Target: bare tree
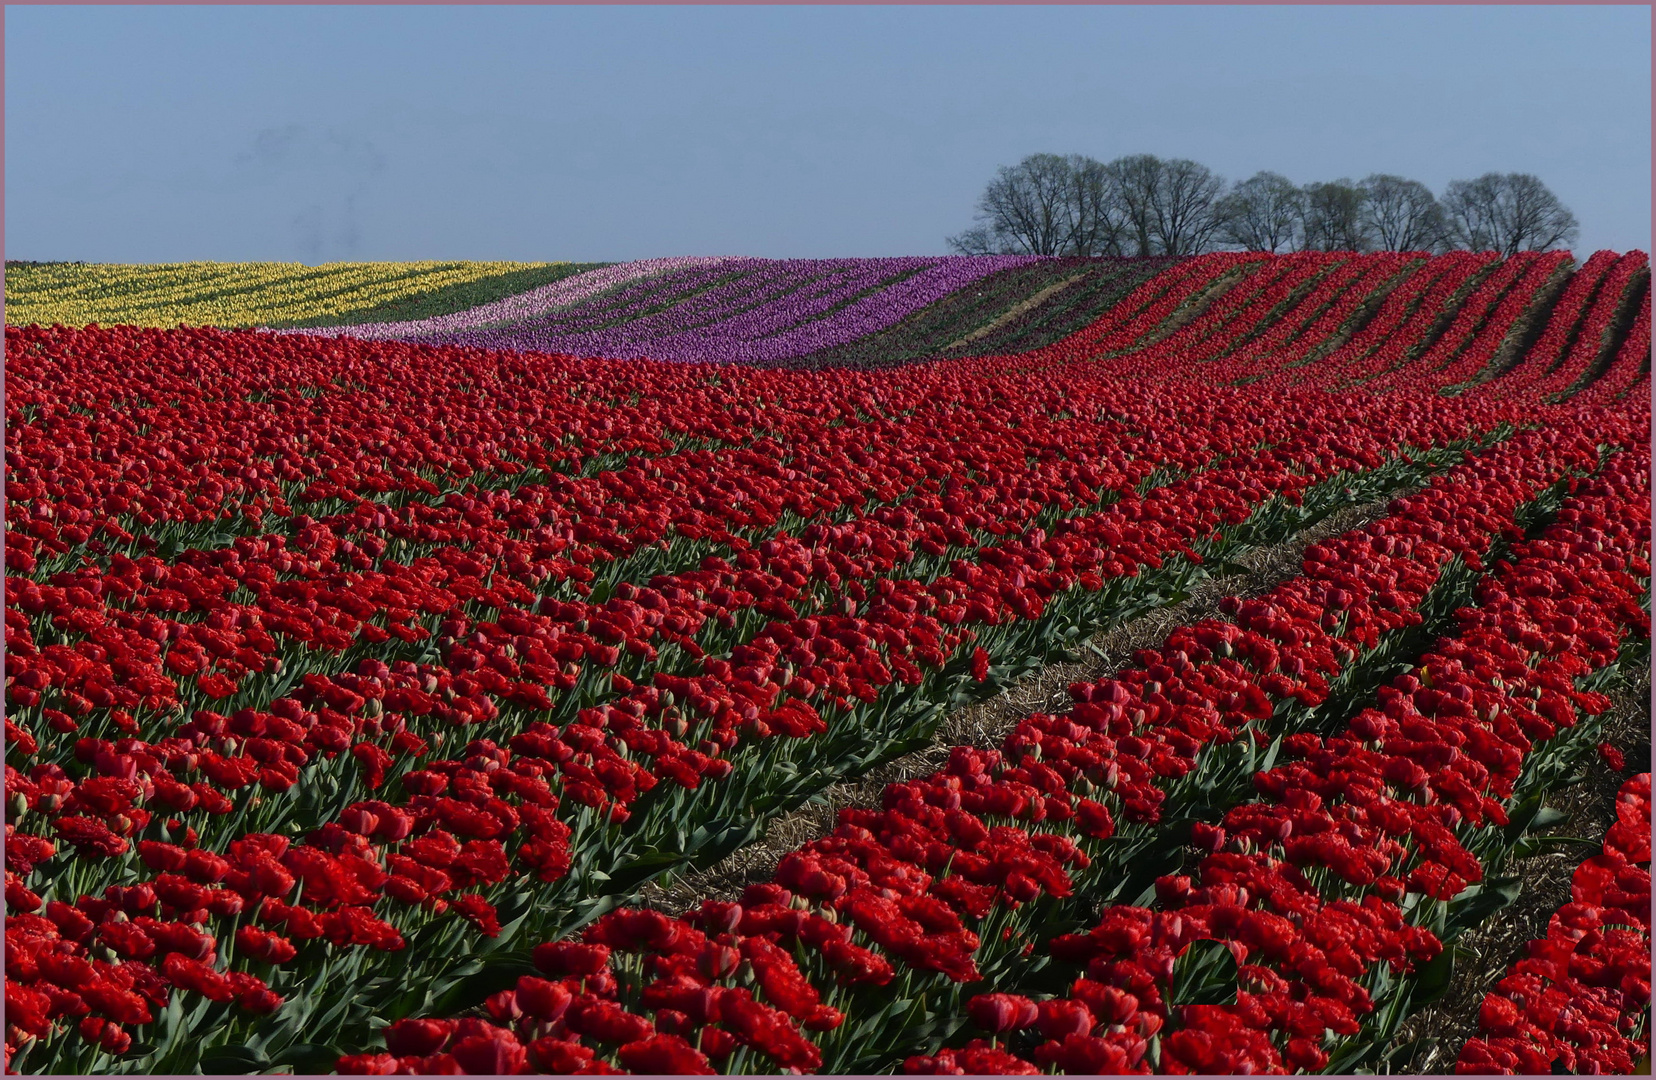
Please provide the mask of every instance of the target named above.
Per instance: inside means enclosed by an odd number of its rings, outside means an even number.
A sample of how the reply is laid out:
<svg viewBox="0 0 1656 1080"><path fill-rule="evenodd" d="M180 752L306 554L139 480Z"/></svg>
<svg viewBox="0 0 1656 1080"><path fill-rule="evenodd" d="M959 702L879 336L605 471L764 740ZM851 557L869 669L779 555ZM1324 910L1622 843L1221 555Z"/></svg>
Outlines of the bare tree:
<svg viewBox="0 0 1656 1080"><path fill-rule="evenodd" d="M1442 204L1445 215L1445 242L1457 248L1479 251L1499 249L1496 235L1500 231L1495 220L1499 183L1499 174L1490 173L1472 181L1453 181L1447 186Z"/></svg>
<svg viewBox="0 0 1656 1080"><path fill-rule="evenodd" d="M1127 241L1137 256L1144 257L1154 254L1157 193L1163 168L1161 160L1153 155L1144 154L1121 157L1110 162L1106 169L1122 214Z"/></svg>
<svg viewBox="0 0 1656 1080"><path fill-rule="evenodd" d="M1081 155L1034 154L1015 166L1001 168L980 199L977 225L947 241L960 254L1014 253L1018 254L1091 256L1121 253L1124 221L1111 177L1102 163Z"/></svg>
<svg viewBox="0 0 1656 1080"><path fill-rule="evenodd" d="M1188 255L1208 250L1223 221L1219 205L1225 181L1203 165L1187 159L1162 160L1152 155L1133 155L1114 160L1105 168L1113 184L1122 221L1123 247L1131 247L1139 257L1157 254Z"/></svg>
<svg viewBox="0 0 1656 1080"><path fill-rule="evenodd" d="M1578 220L1537 177L1531 175L1489 173L1469 181L1452 181L1447 187L1442 202L1449 238L1455 246L1477 250L1493 250L1509 256L1523 250L1542 251L1573 243L1578 233Z"/></svg>
<svg viewBox="0 0 1656 1080"><path fill-rule="evenodd" d="M1365 196L1362 218L1367 236L1380 251L1422 251L1434 249L1441 241L1445 230L1444 213L1429 188L1417 181L1390 174L1372 174L1358 183Z"/></svg>
<svg viewBox="0 0 1656 1080"><path fill-rule="evenodd" d="M1308 250L1337 251L1364 251L1370 245L1364 226L1364 204L1366 200L1363 190L1348 180L1347 179L1305 185L1305 209L1302 228L1304 248Z"/></svg>
<svg viewBox="0 0 1656 1080"><path fill-rule="evenodd" d="M1156 234L1162 253L1170 255L1190 255L1208 250L1223 221L1218 205L1225 187L1224 180L1207 167L1188 159L1173 159L1165 161L1156 204Z"/></svg>
<svg viewBox="0 0 1656 1080"><path fill-rule="evenodd" d="M977 225L954 236L946 238L946 242L955 253L961 255L985 255L1006 253L1001 250L998 239L987 225Z"/></svg>
<svg viewBox="0 0 1656 1080"><path fill-rule="evenodd" d="M1026 158L1016 166L1002 167L979 201L978 225L947 241L960 254L1014 253L1044 255L1089 255L1120 254L1123 222L1111 179L1102 163L1081 155L1036 154Z"/></svg>
<svg viewBox="0 0 1656 1080"><path fill-rule="evenodd" d="M1246 250L1274 252L1296 246L1304 210L1304 192L1284 176L1273 172L1262 171L1247 180L1236 183L1218 206L1222 224L1218 235L1224 242L1239 246Z"/></svg>
<svg viewBox="0 0 1656 1080"><path fill-rule="evenodd" d="M1126 215L1107 167L1093 158L1072 154L1068 159L1070 168L1069 229L1064 254L1093 256L1122 254L1127 231Z"/></svg>
<svg viewBox="0 0 1656 1080"><path fill-rule="evenodd" d="M999 252L1038 255L1060 255L1070 227L1066 205L1070 197L1070 166L1067 158L1052 154L1034 154L1014 166L1002 166L981 197L978 209L981 233L973 230L949 241L958 251L986 246Z"/></svg>

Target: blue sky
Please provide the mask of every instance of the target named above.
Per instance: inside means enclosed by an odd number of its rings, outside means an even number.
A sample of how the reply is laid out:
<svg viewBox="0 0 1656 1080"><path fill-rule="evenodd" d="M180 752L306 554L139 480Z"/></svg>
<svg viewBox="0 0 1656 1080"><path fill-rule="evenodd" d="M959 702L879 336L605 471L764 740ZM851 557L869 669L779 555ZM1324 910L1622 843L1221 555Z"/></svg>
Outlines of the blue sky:
<svg viewBox="0 0 1656 1080"><path fill-rule="evenodd" d="M1035 152L1188 156L1235 180L1271 168L1301 183L1385 171L1420 179L1440 193L1448 181L1494 171L1538 174L1581 219L1579 250L1650 248L1651 23L1648 6L1082 7L8 6L5 10L5 256L98 261L418 259L615 260L696 253L802 257L932 254L971 222L974 202L996 167Z"/></svg>

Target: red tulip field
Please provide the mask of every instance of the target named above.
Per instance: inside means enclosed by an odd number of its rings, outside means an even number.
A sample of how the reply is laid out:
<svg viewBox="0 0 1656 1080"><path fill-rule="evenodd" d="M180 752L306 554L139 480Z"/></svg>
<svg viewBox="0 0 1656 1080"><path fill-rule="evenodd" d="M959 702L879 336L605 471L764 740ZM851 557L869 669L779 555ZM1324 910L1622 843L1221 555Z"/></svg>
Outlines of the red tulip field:
<svg viewBox="0 0 1656 1080"><path fill-rule="evenodd" d="M656 1074L1633 1073L1650 1045L1650 271L1645 253L1305 253L1145 259L666 260L545 276L534 291L403 322L249 326L9 325L6 330L5 1051L20 1073Z"/></svg>

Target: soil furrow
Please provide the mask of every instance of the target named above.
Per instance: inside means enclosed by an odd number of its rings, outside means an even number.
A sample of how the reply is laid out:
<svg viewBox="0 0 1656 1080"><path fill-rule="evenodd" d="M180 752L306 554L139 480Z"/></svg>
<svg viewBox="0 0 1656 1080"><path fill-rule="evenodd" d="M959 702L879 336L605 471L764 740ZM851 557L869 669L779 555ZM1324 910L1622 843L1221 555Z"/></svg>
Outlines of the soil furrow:
<svg viewBox="0 0 1656 1080"><path fill-rule="evenodd" d="M944 346L938 353L947 353L987 336L1026 312L1036 307L1057 292L1066 288L1085 277L1086 273L1082 271L1044 288L1008 310L991 322Z"/></svg>

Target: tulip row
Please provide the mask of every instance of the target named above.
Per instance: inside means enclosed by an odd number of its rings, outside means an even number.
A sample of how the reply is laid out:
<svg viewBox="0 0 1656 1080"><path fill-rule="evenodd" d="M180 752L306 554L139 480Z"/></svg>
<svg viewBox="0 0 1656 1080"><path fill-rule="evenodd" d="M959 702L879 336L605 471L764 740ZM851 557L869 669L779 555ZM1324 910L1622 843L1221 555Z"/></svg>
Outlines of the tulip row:
<svg viewBox="0 0 1656 1080"><path fill-rule="evenodd" d="M1252 253L1225 253L1187 260L1165 270L1137 289L1093 324L1064 340L1027 356L1030 361L1043 362L1067 358L1078 347L1084 346L1088 355L1110 354L1133 348L1168 320L1176 311L1199 298L1228 276L1239 272L1246 275L1267 264L1268 256Z"/></svg>
<svg viewBox="0 0 1656 1080"><path fill-rule="evenodd" d="M1303 318L1281 320L1212 364L1203 374L1217 382L1250 381L1268 374L1286 375L1305 362L1347 324L1376 291L1406 272L1418 268L1425 259L1415 253L1389 253L1372 258L1350 259L1320 281L1316 287L1298 306L1306 309Z"/></svg>
<svg viewBox="0 0 1656 1080"><path fill-rule="evenodd" d="M1606 280L1621 258L1615 252L1602 250L1594 253L1569 280L1554 307L1542 332L1517 365L1499 381L1499 391L1508 394L1530 394L1535 386L1561 366L1582 367L1603 350L1602 334L1608 323L1607 316L1594 334L1583 323L1590 309L1602 307ZM1622 300L1621 294L1628 281L1624 279L1609 302L1612 308ZM1587 358L1571 365L1567 358L1579 353ZM1493 388L1487 385L1478 392L1488 392Z"/></svg>
<svg viewBox="0 0 1656 1080"><path fill-rule="evenodd" d="M1542 289L1557 276L1570 259L1567 252L1536 253L1522 252L1506 260L1473 291L1449 327L1422 355L1401 369L1386 373L1365 385L1380 392L1402 385L1412 385L1424 390L1458 390L1483 375L1495 374L1490 366L1522 317L1533 308Z"/></svg>
<svg viewBox="0 0 1656 1080"><path fill-rule="evenodd" d="M1271 327L1299 298L1302 290L1311 287L1351 257L1337 253L1303 252L1274 259L1217 298L1203 313L1151 347L1157 355L1198 351L1203 358L1215 358Z"/></svg>
<svg viewBox="0 0 1656 1080"><path fill-rule="evenodd" d="M840 832L844 834L840 840L827 842L827 847L817 844L808 845L799 855L790 856L779 869L777 883L802 895L816 898L818 902L826 901L833 902L841 912L841 923L845 914L850 913L856 925L875 935L876 943L888 950L894 947L891 942L879 940L879 932L869 928L894 919L900 927L906 920L895 911L868 922L856 918L854 896L846 891L848 881L853 888L856 882L870 874L890 888L889 877L904 880L902 871L880 870L881 860L873 857L873 849L861 850L854 844L849 848L842 842L855 836L863 837L862 847L867 849L875 834L882 838L882 843L889 845L893 836L924 836L932 831L930 827L909 819L917 811L910 807L904 814L892 809L883 815L877 813L866 822L859 819L853 828L848 817L843 823ZM1001 877L997 879L992 872L990 880L999 880L998 888L968 882L982 880L973 872L964 880L957 874L945 879L959 888L946 888L934 892L948 901L959 912L953 918L957 936L963 932L958 919L963 914L969 919L982 919L995 904L1015 906L1026 900L1033 900L1047 890L1059 896L1067 895L1071 886L1064 867L1065 862L1085 868L1091 861L1084 852L1079 853L1074 840L1063 840L1057 850L1044 848L1038 839L1034 848L1030 848L1026 836L1023 847L1010 849L1005 855L995 857L1011 859L1011 851L1024 850L1024 864L1014 860L1000 864L990 861L985 862L985 871L999 864ZM1053 791L1062 792L1064 786L1061 781L1058 788L1053 789L1032 775L1038 773L1057 775L1050 773L1050 766L1037 766L1026 755L1022 769L1032 774L1030 781L1016 775L1017 769L1010 774L1002 773L997 782L982 774L984 761L978 760L975 768L968 768L962 774L956 766L973 764L957 752L955 756L958 760L951 765L952 783L944 783L928 794L923 786L909 795L920 799L916 807L933 802L932 794L944 793L951 788L956 792L955 805L965 805L960 802L961 777L978 777L979 781L971 810L981 814L1009 815L1015 818L1031 816L1025 811L1031 804L1045 807L1045 812L1032 814L1035 821L1049 815L1056 817L1060 809L1065 810L1062 820L1079 820L1085 828L1090 828L1094 837L1108 836L1113 830L1111 815L1105 805L1084 797L1074 804L1068 797L1054 803ZM1002 834L1003 841L1009 841L1016 830L1005 828L987 830L981 825L972 825L979 831L975 834L965 826L976 818L963 818L960 824L951 821L948 828L939 833L936 839L942 842L944 851L953 850L953 854L926 855L919 866L910 871L910 880L905 881L911 892L916 881L923 890L928 876L922 867L930 867L934 873L938 871L938 865L960 867L967 858L980 858L991 850L983 845L995 834ZM967 955L950 960L948 952L938 953L934 950L945 947L941 942L916 951L900 947L883 968L876 965L876 971L883 971L900 957L905 964L951 973L957 978L967 977L967 973L979 971L970 951L976 948L975 941L968 945L967 941L973 937L989 940L989 935L979 934L960 939L955 948L964 947L968 949ZM869 1034L860 1022L842 1038L837 1038L833 1044L825 1043L825 1047L840 1044L857 1047L866 1051L870 1043ZM1143 819L1146 815L1145 805L1153 806L1154 802L1142 805L1143 797L1124 796L1124 802L1117 802L1117 811L1121 812L1124 804L1131 819ZM899 862L915 856L905 854L905 849L899 846L878 849L885 852L884 861L889 867L895 857ZM1170 750L1165 743L1163 753L1192 752L1198 743L1184 736L1185 744L1174 741ZM1352 620L1353 624L1349 629L1352 641L1359 642L1375 633L1373 629L1365 629ZM1000 807L992 797L1002 793L1015 797L1024 811L1010 805ZM851 872L844 869L846 856L851 858L864 869L852 878L840 876ZM1238 640L1244 652L1237 655L1248 655L1255 650L1255 643L1245 634ZM1055 743L1051 740L1055 732L1046 733L1045 745L1057 753L1062 753L1063 737ZM1132 772L1134 764L1141 759L1123 755L1121 768L1126 772ZM1162 699L1160 695L1165 692L1177 696L1179 691L1160 688L1148 699L1153 705ZM1425 506L1410 507L1410 513L1420 516L1415 520L1430 521L1432 516L1423 513ZM760 904L775 903L775 897L766 900L754 894L744 899L750 902L758 900ZM1027 786L1029 781L1040 784L1039 788L1031 787L1026 795L1015 794L1019 788ZM1071 724L1065 724L1066 729L1073 729L1076 738L1082 738L1086 730ZM1311 684L1327 688L1320 675L1308 676ZM950 909L945 905L939 914L933 914L932 921L945 919ZM1250 692L1266 701L1270 700L1258 686L1253 686ZM1319 552L1332 562L1338 559L1337 550ZM1043 746L1040 733L1023 735L1023 739L1036 738L1035 746ZM1180 679L1175 671L1162 675L1176 685ZM1432 558L1425 546L1417 552L1410 552L1421 558ZM1122 711L1106 696L1106 709L1112 708L1118 716ZM1279 693L1285 693L1285 688L1276 686L1266 677L1265 684ZM1062 757L1054 758L1049 755L1037 755L1035 760L1063 761ZM1295 688L1296 693L1313 695L1317 692L1301 686ZM1349 602L1350 598L1343 595L1333 597L1335 605ZM503 998L495 1004L498 1013L501 1009L511 1010ZM1449 552L1444 548L1436 547L1437 559L1445 558ZM1156 771L1161 772L1159 752L1149 758L1158 763ZM884 819L896 812L902 821L893 820L889 822ZM1100 730L1100 745L1111 742L1108 737L1103 737ZM1238 718L1246 724L1248 713L1239 713ZM1239 707L1250 711L1256 706L1239 704ZM992 755L989 764L992 772L999 772L995 768ZM1080 718L1090 723L1096 719L1090 715ZM1085 836L1076 838L1083 844L1090 844ZM933 779L932 784L950 777L941 776ZM1332 652L1328 661L1338 669L1338 662L1332 660ZM1053 862L1053 857L1062 855L1066 850L1069 854ZM1112 802L1121 797L1118 792L1115 796L1107 796ZM887 807L893 807L891 796L887 795ZM1239 696L1234 689L1229 692L1232 699ZM1015 734L1008 744L1018 741L1020 736ZM846 1062L838 1061L839 1068L848 1067ZM1153 785L1145 790L1157 795ZM828 986L818 978L815 982L819 986ZM1270 706L1265 705L1265 716L1270 714ZM1099 872L1095 869L1091 877L1097 878ZM912 992L904 995L910 999L915 996ZM861 1020L866 1018L853 1015L852 1019ZM810 1055L806 1053L806 1063L810 1063ZM1364 544L1371 538L1363 535ZM1260 638L1258 643L1263 646L1265 639ZM1533 454L1533 448L1525 447L1528 452ZM1077 711L1078 718L1082 709L1079 705ZM1110 865L1119 865L1112 858ZM1508 457L1519 458L1515 452ZM1288 696L1279 700L1292 701ZM1226 652L1231 651L1228 640ZM844 832L848 827L852 829L851 833ZM904 790L914 785L903 785ZM744 943L741 948L748 949L748 945ZM876 1019L883 1014L875 1012ZM1154 816L1154 811L1148 811L1150 816ZM1282 602L1289 602L1285 595ZM1151 673L1155 674L1155 668L1150 668ZM889 981L889 972L887 978L879 981ZM829 974L818 971L817 975ZM593 932L601 935L603 930ZM822 947L820 941L814 946ZM1023 893L1026 888L1033 891ZM1106 723L1104 731L1110 727ZM649 1000L647 990L645 1000ZM1030 864L1029 859L1037 860ZM1119 682L1110 685L1119 686ZM1011 929L1010 923L1005 929ZM1410 585L1401 587L1408 589Z"/></svg>
<svg viewBox="0 0 1656 1080"><path fill-rule="evenodd" d="M1525 957L1516 961L1481 1004L1479 1022L1483 1036L1469 1040L1458 1055L1458 1074L1550 1074L1562 1070L1572 1073L1627 1074L1635 1072L1635 1060L1649 1049L1651 879L1650 875L1651 797L1650 773L1641 773L1623 784L1616 799L1617 821L1611 825L1600 852L1579 866L1572 877L1571 901L1550 917L1547 936L1528 943Z"/></svg>
<svg viewBox="0 0 1656 1080"><path fill-rule="evenodd" d="M561 310L629 284L675 270L711 267L733 261L734 257L683 257L642 260L598 267L512 295L426 318L352 323L348 330L312 329L307 332L319 336L346 335L360 340L409 339L423 335L447 333L526 321Z"/></svg>
<svg viewBox="0 0 1656 1080"><path fill-rule="evenodd" d="M944 355L979 356L1014 354L1032 351L1065 339L1095 324L1109 313L1138 286L1174 264L1174 257L1125 260L1122 266L1130 270L1130 274L1106 273L1106 268L1089 261L1080 269L1080 277L1041 301L995 323L992 328L955 349L948 350Z"/></svg>
<svg viewBox="0 0 1656 1080"><path fill-rule="evenodd" d="M1621 257L1607 275L1592 307L1583 318L1572 347L1558 366L1536 385L1533 392L1546 400L1566 399L1602 370L1600 360L1607 352L1613 321L1627 306L1642 278L1648 276L1648 256L1640 251Z"/></svg>
<svg viewBox="0 0 1656 1080"><path fill-rule="evenodd" d="M1489 877L1525 828L1506 811L1534 813L1539 795L1595 749L1595 716L1607 701L1576 683L1621 661L1631 666L1648 654L1648 618L1636 601L1648 584L1648 509L1635 494L1649 455L1629 453L1573 498L1539 540L1516 546L1517 561L1479 587L1483 605L1459 615L1464 628L1381 693L1382 708L1360 712L1340 739L1298 734L1284 741L1284 752L1302 762L1270 769L1253 780L1266 799L1228 811L1223 827L1192 830L1197 847L1230 849L1200 858L1195 878L1170 873L1155 881L1156 907L1111 907L1091 932L1052 940L1055 960L1087 969L1065 997L1041 1004L1007 995L985 995L968 1004L971 1022L991 1035L1036 1028L1018 1040L1039 1042L1021 1059L985 1042L907 1062L909 1072L1037 1072L1033 1064L1085 1073L1345 1071L1371 1061L1409 1010L1447 980L1441 942L1488 913L1500 882ZM1616 968L1597 958L1584 964L1613 986L1629 971L1627 989L1612 991L1615 1017L1648 1004L1648 951L1623 949ZM1536 1013L1603 1047L1604 1062L1620 1062L1635 1044L1597 1018L1562 1017L1556 999ZM1559 1040L1521 1050L1514 1042L1471 1054L1469 1071L1516 1061L1539 1073L1565 1054ZM1512 1003L1485 1007L1485 1015L1512 1031L1521 1021ZM1634 871L1627 883L1646 892L1626 899L1648 909L1648 873ZM1615 878L1597 865L1588 875L1601 890ZM1576 904L1561 919L1586 915Z"/></svg>
<svg viewBox="0 0 1656 1080"><path fill-rule="evenodd" d="M6 268L6 318L7 326L117 324L155 327L198 326L234 327L305 321L344 322L424 301L440 311L556 280L588 269L591 264L483 262L417 262L409 263L348 263L314 267L288 263L189 263L150 265L60 264Z"/></svg>
<svg viewBox="0 0 1656 1080"><path fill-rule="evenodd" d="M1305 370L1305 377L1315 385L1343 388L1391 371L1418 354L1430 339L1433 329L1450 312L1459 310L1461 298L1500 263L1493 253L1453 252L1435 257L1390 294L1370 322L1320 363Z"/></svg>
<svg viewBox="0 0 1656 1080"><path fill-rule="evenodd" d="M1618 347L1604 373L1569 400L1571 404L1591 407L1604 406L1619 400L1648 401L1650 396L1650 364L1652 339L1650 278L1647 274L1638 289L1636 314L1627 335Z"/></svg>
<svg viewBox="0 0 1656 1080"><path fill-rule="evenodd" d="M1126 379L1147 365L1209 386L1214 382L1257 382L1257 372L1237 380L1238 371L1248 372L1251 360L1268 360L1272 386L1285 389L1293 384L1292 374L1276 364L1300 364L1303 353L1319 348L1351 315L1339 307L1357 308L1377 286L1397 269L1397 259L1390 255L1355 260L1337 253L1303 253L1250 275L1211 304L1200 316L1158 342L1096 362L1100 369ZM1330 309L1329 297L1341 294L1352 279L1368 282L1361 293L1345 292L1346 303ZM1370 268L1380 272L1371 277L1362 272ZM1293 348L1283 347L1291 339Z"/></svg>

